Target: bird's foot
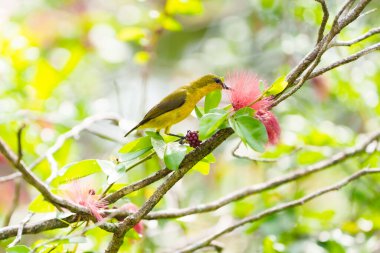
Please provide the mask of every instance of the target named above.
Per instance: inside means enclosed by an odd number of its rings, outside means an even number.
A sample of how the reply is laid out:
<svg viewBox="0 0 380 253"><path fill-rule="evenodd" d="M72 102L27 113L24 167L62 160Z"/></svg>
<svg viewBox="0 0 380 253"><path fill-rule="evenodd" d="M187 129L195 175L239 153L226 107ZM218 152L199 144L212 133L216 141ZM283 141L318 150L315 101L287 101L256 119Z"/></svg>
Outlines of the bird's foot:
<svg viewBox="0 0 380 253"><path fill-rule="evenodd" d="M180 138L181 140L181 138L185 138L186 137L182 136L170 133L164 133L167 135Z"/></svg>
<svg viewBox="0 0 380 253"><path fill-rule="evenodd" d="M199 133L198 131L194 131L188 130L186 135L184 136L182 136L170 133L166 133L166 135L177 137L180 139L176 140L177 143L178 141L181 145L182 144L188 143L191 147L195 148L199 146L202 142L203 141L199 140Z"/></svg>
<svg viewBox="0 0 380 253"><path fill-rule="evenodd" d="M185 144L186 142L186 136L183 136L175 134L169 133L164 133L167 135L179 138L174 142L179 142L181 144Z"/></svg>

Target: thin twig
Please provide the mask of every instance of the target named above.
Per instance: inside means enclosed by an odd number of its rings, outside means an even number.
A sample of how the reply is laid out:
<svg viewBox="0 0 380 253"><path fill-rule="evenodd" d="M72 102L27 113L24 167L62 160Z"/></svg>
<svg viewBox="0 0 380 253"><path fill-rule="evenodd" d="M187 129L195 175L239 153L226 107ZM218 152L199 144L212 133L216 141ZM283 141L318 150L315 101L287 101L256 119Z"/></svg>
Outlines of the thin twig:
<svg viewBox="0 0 380 253"><path fill-rule="evenodd" d="M8 211L5 216L3 224L3 226L8 226L12 217L12 216L18 205L21 189L21 183L18 179L15 183L14 188L13 201L12 199L11 205ZM22 133L26 126L25 124L22 124L17 133L17 152L18 156L17 159L16 164L19 165L23 157L22 138Z"/></svg>
<svg viewBox="0 0 380 253"><path fill-rule="evenodd" d="M172 172L170 169L165 168L160 170L145 178L125 187L103 198L108 203L110 204L115 202L126 195L145 187L163 178Z"/></svg>
<svg viewBox="0 0 380 253"><path fill-rule="evenodd" d="M32 171L43 161L48 157L52 158L54 154L62 147L66 140L77 136L81 132L88 129L91 125L99 121L107 120L118 121L120 119L118 116L109 114L100 114L92 116L85 119L77 125L72 128L68 131L58 137L55 143L42 155L35 160L28 168ZM12 174L2 178L0 178L0 183L14 179L21 176L23 174L16 172ZM56 171L52 171L52 176L56 174ZM56 165L55 167L53 161L53 169L56 170ZM50 162L52 161L54 160L50 160Z"/></svg>
<svg viewBox="0 0 380 253"><path fill-rule="evenodd" d="M377 43L354 54L350 56L340 60L332 64L317 70L310 74L309 79L320 75L335 68L343 65L356 60L363 56L372 52L380 50L380 43Z"/></svg>
<svg viewBox="0 0 380 253"><path fill-rule="evenodd" d="M108 114L101 114L88 117L65 133L59 136L53 146L50 147L46 152L30 165L30 169L32 170L38 165L46 158L51 166L51 175L47 181L49 182L53 180L56 176L58 172L58 166L53 156L63 145L67 140L78 135L81 131L85 130L95 123L99 121L108 120L118 121L120 119L117 116Z"/></svg>
<svg viewBox="0 0 380 253"><path fill-rule="evenodd" d="M129 166L128 167L125 171L125 173L129 172L132 169L144 162L152 158L156 153L157 152L153 152L155 151L151 152L147 155L141 159L136 161L136 162ZM115 183L112 183L107 186L107 187L103 192L101 195L101 198L104 198L106 194L111 188L114 184Z"/></svg>
<svg viewBox="0 0 380 253"><path fill-rule="evenodd" d="M334 43L332 43L330 47L344 46L348 46L348 47L360 42L372 36L380 33L380 27L369 30L367 33L366 33L352 40L348 41L338 41Z"/></svg>
<svg viewBox="0 0 380 253"><path fill-rule="evenodd" d="M289 157L293 155L302 149L302 147L297 147L293 149L290 153L282 155L282 156L276 158L272 158L254 157L244 156L237 154L237 150L238 150L242 142L240 141L232 151L231 153L235 158L248 160L250 161L264 163L276 163L285 158Z"/></svg>
<svg viewBox="0 0 380 253"><path fill-rule="evenodd" d="M14 191L13 198L11 204L11 205L8 211L5 215L3 223L3 226L8 226L12 217L12 216L18 205L19 200L20 196L21 188L21 182L20 180L16 180L14 187Z"/></svg>
<svg viewBox="0 0 380 253"><path fill-rule="evenodd" d="M179 253L189 253L206 246L213 242L213 240L233 231L238 228L245 225L262 219L268 216L276 213L281 212L287 209L302 205L318 197L330 192L338 190L345 186L351 182L365 175L370 174L380 173L380 169L376 168L377 169L364 169L357 172L335 184L331 186L322 189L307 195L299 199L283 203L273 207L265 210L255 215L250 216L243 219L237 222L232 225L225 228L219 230L211 235L204 238L195 243L177 251Z"/></svg>
<svg viewBox="0 0 380 253"><path fill-rule="evenodd" d="M337 26L338 23L343 14L343 13L347 12L352 5L356 0L347 0L343 5L337 14L334 19L332 27Z"/></svg>
<svg viewBox="0 0 380 253"><path fill-rule="evenodd" d="M24 218L19 225L17 230L17 234L15 238L8 246L8 247L12 247L16 245L19 241L20 243L23 233L24 226L28 223L34 214L30 212L24 217Z"/></svg>
<svg viewBox="0 0 380 253"><path fill-rule="evenodd" d="M362 0L350 11L342 17L341 15L349 9L354 2L353 0L348 0L340 10L335 18L331 29L311 51L291 70L286 79L289 84L287 88L283 92L276 96L272 106L276 106L296 92L304 83L308 78L310 74L318 64L321 58L327 49L328 49L331 42L335 37L343 29L357 18L363 10L372 0ZM308 73L300 77L306 69L308 69ZM292 89L289 92L288 89Z"/></svg>
<svg viewBox="0 0 380 253"><path fill-rule="evenodd" d="M324 35L325 28L329 17L329 12L326 4L324 0L314 0L321 4L322 9L323 13L323 16L321 24L319 29L317 41L317 44L321 41Z"/></svg>
<svg viewBox="0 0 380 253"><path fill-rule="evenodd" d="M101 114L97 115L91 116L85 119L65 133L59 136L53 146L50 147L43 155L38 158L29 166L31 170L32 170L44 160L47 156L52 155L55 153L62 147L66 140L71 139L69 138L75 137L82 131L86 129L92 125L93 124L99 121L108 120L118 121L120 119L117 116L108 114Z"/></svg>
<svg viewBox="0 0 380 253"><path fill-rule="evenodd" d="M74 203L66 200L52 193L44 182L39 179L24 163L22 160L18 163L18 158L16 155L0 137L0 151L7 159L22 175L24 180L39 191L44 197L44 198L50 202L58 208L63 207L75 212L80 213L86 214L90 214L88 209Z"/></svg>
<svg viewBox="0 0 380 253"><path fill-rule="evenodd" d="M18 173L13 173L9 175L1 177L0 178L0 183L1 183L14 180L15 179L20 177L21 175L21 173L17 172Z"/></svg>
<svg viewBox="0 0 380 253"><path fill-rule="evenodd" d="M22 139L22 135L24 128L25 130L26 125L24 124L22 124L22 125L19 129L17 133L17 148L18 152L17 165L19 165L23 157Z"/></svg>

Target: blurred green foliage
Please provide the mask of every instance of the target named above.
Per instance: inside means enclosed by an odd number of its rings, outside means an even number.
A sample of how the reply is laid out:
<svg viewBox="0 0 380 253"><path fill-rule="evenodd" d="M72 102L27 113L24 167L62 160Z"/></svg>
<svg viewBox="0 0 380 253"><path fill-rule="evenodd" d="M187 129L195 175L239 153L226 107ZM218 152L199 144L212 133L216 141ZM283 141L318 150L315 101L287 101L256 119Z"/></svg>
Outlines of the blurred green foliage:
<svg viewBox="0 0 380 253"><path fill-rule="evenodd" d="M138 157L154 148L158 152L149 135L123 146L111 139L122 142L122 134L136 122L146 110L174 88L209 72L221 75L236 69L251 69L269 83L288 72L314 45L322 13L317 1L243 0L177 0L141 1L31 0L27 1L3 1L0 21L0 135L15 151L17 144L16 132L23 123L27 125L23 138L24 160L29 165L54 144L58 137L88 116L100 113L119 113L124 119L119 126L100 122L66 142L54 156L61 171L79 177L79 172L92 174L88 183L101 193L108 185L106 177L119 179L109 191L113 192L158 170L163 164L156 156L127 173L123 173L131 164L120 164L112 159L119 152L123 161ZM229 155L238 138L233 138L220 147L214 155L197 164L198 173L192 173L183 179L182 183L157 205L157 209L186 207L214 200L244 186L262 182L330 156L339 150L352 146L361 138L361 134L379 128L380 100L380 63L378 55L373 54L333 71L320 78L307 82L300 91L275 109L282 128L281 144L276 147L267 147L262 157L272 158L286 156L277 163L262 163L236 159ZM245 227L245 234L237 232L220 239L224 244L227 252L364 252L374 252L378 247L380 223L378 197L379 176L372 176L355 182L344 190L326 195L301 207L282 212ZM241 200L215 212L174 220L145 221L146 233L139 239L131 235L120 252L156 252L183 246L187 239L206 232L209 228L217 224L227 225L234 219L242 218L281 202L293 199L331 183L361 168L380 166L379 153L370 156L360 155L330 169L270 191ZM87 231L85 239L49 243L40 248L41 252L61 252L75 249L79 252L103 252L111 235L97 228ZM350 40L377 26L380 6L377 0L367 8L374 11L362 17L340 35L340 40ZM17 224L25 215L32 200L33 211L46 208L34 190L25 186L12 224ZM374 36L350 48L332 49L322 61L321 66L353 53L379 40L379 36ZM68 234L70 228L23 237L22 243L32 248L56 236ZM114 205L119 207L128 201L140 207L155 189L157 183L125 197ZM33 170L44 180L50 177L50 164L45 161ZM190 119L173 128L179 133L198 128L196 121ZM12 197L3 195L0 199L0 217L4 218ZM220 100L216 93L214 98L207 101L199 113L218 114L209 101ZM210 129L202 117L200 128L203 138L210 136L215 129ZM10 166L0 157L1 176L12 173ZM333 15L341 1L326 1ZM242 146L238 151L249 156L261 156ZM1 192L12 192L13 184L0 184ZM7 252L29 252L25 246L15 246ZM11 242L7 240L0 243L3 248ZM221 106L226 105L228 100L223 96ZM291 153L295 148L302 146L301 151Z"/></svg>

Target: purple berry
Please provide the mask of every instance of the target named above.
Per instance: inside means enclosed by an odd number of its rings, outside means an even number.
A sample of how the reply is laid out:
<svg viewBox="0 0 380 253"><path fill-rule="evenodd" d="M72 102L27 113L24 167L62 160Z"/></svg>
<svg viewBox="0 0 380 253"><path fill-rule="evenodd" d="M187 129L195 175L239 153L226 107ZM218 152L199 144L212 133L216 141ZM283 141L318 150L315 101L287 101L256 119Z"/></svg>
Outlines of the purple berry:
<svg viewBox="0 0 380 253"><path fill-rule="evenodd" d="M185 138L187 142L188 142L190 146L194 148L198 147L201 143L201 141L199 139L198 131L192 131L188 130L186 135Z"/></svg>

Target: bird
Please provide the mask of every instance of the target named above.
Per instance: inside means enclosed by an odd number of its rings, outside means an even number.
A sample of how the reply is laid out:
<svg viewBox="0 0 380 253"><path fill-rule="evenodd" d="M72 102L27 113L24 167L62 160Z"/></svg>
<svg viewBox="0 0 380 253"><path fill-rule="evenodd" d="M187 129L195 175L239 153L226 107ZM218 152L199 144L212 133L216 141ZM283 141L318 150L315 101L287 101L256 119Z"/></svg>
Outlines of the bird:
<svg viewBox="0 0 380 253"><path fill-rule="evenodd" d="M216 90L224 89L228 90L229 88L222 80L224 79L213 74L208 74L186 85L182 86L177 89L164 98L156 105L148 111L144 117L140 122L123 136L126 137L132 132L137 129L154 128L159 132L161 129L165 129L165 134L172 135L168 132L171 126L187 118L200 100L209 93Z"/></svg>

